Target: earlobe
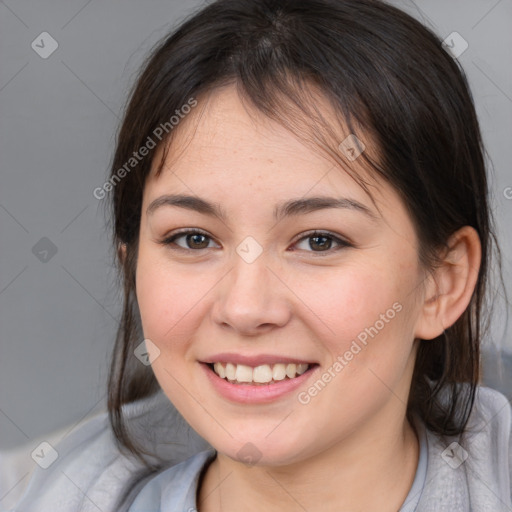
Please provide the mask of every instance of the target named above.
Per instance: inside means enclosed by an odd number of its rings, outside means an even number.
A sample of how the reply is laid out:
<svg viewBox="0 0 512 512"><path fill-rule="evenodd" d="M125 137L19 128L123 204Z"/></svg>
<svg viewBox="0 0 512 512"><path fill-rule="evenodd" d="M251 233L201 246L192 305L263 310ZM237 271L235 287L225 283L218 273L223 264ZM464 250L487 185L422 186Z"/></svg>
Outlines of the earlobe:
<svg viewBox="0 0 512 512"><path fill-rule="evenodd" d="M124 264L126 256L126 244L124 243L119 243L118 248L118 257L121 263Z"/></svg>
<svg viewBox="0 0 512 512"><path fill-rule="evenodd" d="M448 247L442 256L440 264L429 277L425 290L425 297L420 317L416 328L415 337L427 340L439 336L444 330L453 325L466 309L469 304L477 282L481 260L481 246L479 236L475 229L469 226L464 226L454 233L448 241Z"/></svg>

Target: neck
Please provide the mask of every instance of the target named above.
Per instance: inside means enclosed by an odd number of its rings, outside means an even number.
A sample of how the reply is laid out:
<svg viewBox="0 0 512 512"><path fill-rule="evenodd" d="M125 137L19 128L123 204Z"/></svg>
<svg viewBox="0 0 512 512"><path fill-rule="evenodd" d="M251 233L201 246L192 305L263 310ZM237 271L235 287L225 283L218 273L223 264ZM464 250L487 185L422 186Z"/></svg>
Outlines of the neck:
<svg viewBox="0 0 512 512"><path fill-rule="evenodd" d="M324 512L350 510L364 510L397 511L405 500L414 480L419 456L418 440L412 427L404 417L400 424L388 425L388 430L379 427L372 432L360 430L313 457L287 466L256 466L250 467L219 454L206 470L200 485L198 495L198 507L200 512L218 512L276 510L284 512L304 509L312 512L320 508Z"/></svg>

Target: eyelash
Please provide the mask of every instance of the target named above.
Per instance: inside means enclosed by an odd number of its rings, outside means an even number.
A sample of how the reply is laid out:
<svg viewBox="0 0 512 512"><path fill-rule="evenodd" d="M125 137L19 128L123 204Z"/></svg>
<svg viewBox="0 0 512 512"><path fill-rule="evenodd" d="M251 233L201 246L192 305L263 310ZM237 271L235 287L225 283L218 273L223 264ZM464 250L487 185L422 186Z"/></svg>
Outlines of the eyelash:
<svg viewBox="0 0 512 512"><path fill-rule="evenodd" d="M295 241L292 243L296 244L306 239L316 237L324 237L330 239L339 245L338 247L333 249L328 249L324 251L307 251L319 256L329 255L336 251L353 246L352 244L347 241L342 239L327 231L312 230L303 234ZM208 247L199 249L184 248L179 246L174 243L176 239L189 235L193 235L197 234L202 235L212 240L214 239L207 233L198 229L185 229L175 233L159 242L159 243L172 249L172 250L188 252L198 252L208 249Z"/></svg>

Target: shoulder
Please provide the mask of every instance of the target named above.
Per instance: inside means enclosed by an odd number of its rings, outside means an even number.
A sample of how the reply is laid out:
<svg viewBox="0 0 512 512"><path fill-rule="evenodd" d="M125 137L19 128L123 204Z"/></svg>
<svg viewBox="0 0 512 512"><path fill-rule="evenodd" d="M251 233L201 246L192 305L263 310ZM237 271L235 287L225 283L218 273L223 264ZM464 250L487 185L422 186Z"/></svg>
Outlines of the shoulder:
<svg viewBox="0 0 512 512"><path fill-rule="evenodd" d="M492 501L489 492L500 498L496 504L496 510L512 510L512 408L510 402L501 392L485 387L479 387L477 393L474 409L466 430L464 441L466 445L468 454L468 470L474 496L475 510L492 510L486 503Z"/></svg>
<svg viewBox="0 0 512 512"><path fill-rule="evenodd" d="M204 468L215 458L216 452L212 448L196 454L184 461L163 471L149 481L137 495L130 507L129 512L141 512L149 510L157 510L161 512L172 512L178 510L189 511L196 510L196 498L199 479Z"/></svg>
<svg viewBox="0 0 512 512"><path fill-rule="evenodd" d="M59 510L87 512L100 508L104 512L114 510L115 504L124 487L134 474L144 466L133 456L122 453L119 449L109 423L108 415L106 411L83 422L52 448L55 452L57 458L46 468L36 466L31 478L17 505L10 510L14 512L52 512ZM158 459L174 466L207 446L204 441L188 429L184 421L161 390L160 391L154 395L123 406L123 414L130 432L149 454L158 454ZM147 460L154 462L158 460L148 454Z"/></svg>
<svg viewBox="0 0 512 512"><path fill-rule="evenodd" d="M481 512L495 512L508 510L512 506L511 497L512 455L512 411L510 403L504 395L497 391L486 387L478 387L473 408L465 431L461 436L441 437L427 430L428 450L428 462L426 483L418 508L418 512L426 512L444 510L477 510Z"/></svg>
<svg viewBox="0 0 512 512"><path fill-rule="evenodd" d="M484 386L479 386L477 390L473 415L475 418L487 420L485 422L492 422L494 426L498 427L501 426L510 429L512 418L512 411L510 402L501 392Z"/></svg>

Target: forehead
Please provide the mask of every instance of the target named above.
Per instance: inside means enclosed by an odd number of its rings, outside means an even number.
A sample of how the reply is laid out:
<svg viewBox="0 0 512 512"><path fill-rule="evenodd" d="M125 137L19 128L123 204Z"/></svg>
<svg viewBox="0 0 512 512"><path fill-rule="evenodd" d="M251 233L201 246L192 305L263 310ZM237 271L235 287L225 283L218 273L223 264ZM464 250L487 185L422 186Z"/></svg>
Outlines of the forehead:
<svg viewBox="0 0 512 512"><path fill-rule="evenodd" d="M225 87L211 92L200 100L196 109L182 119L171 134L169 155L167 155L165 167L181 166L184 160L188 163L208 160L210 169L219 164L219 160L225 159L248 158L248 162L262 160L270 161L272 157L280 158L282 156L305 161L320 160L319 156L306 149L303 142L282 126L242 100L234 87ZM161 145L159 154L155 155L154 164L158 163L163 147ZM151 170L155 172L155 164Z"/></svg>
<svg viewBox="0 0 512 512"><path fill-rule="evenodd" d="M160 175L156 176L163 154L163 144L153 158L153 165L145 187L145 196L172 191L221 196L236 189L238 194L249 189L254 193L265 193L268 198L282 199L283 193L291 197L340 193L371 202L365 192L346 171L356 174L367 182L375 180L361 157L352 162L340 152L339 159L341 165L320 150L313 133L306 132L312 125L305 122L297 135L241 99L233 85L212 91L198 102L198 106L181 120L171 135L168 152ZM317 101L323 116L334 125L338 123L337 137L342 140L350 134L345 126L340 126L325 98L318 96ZM373 151L369 142L365 140L365 151ZM340 142L333 140L331 145L336 149Z"/></svg>

